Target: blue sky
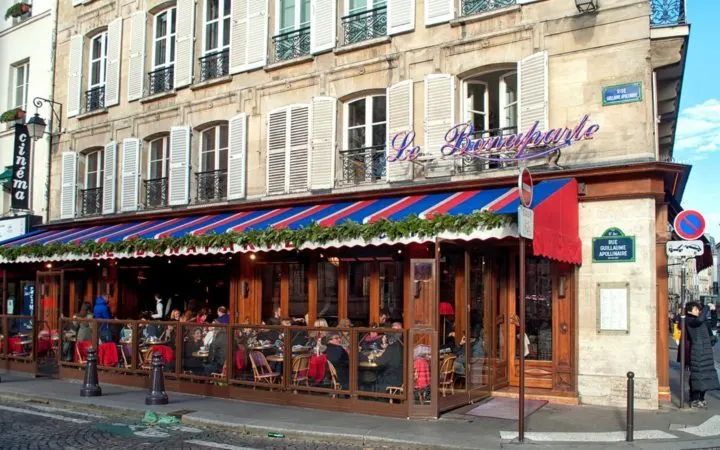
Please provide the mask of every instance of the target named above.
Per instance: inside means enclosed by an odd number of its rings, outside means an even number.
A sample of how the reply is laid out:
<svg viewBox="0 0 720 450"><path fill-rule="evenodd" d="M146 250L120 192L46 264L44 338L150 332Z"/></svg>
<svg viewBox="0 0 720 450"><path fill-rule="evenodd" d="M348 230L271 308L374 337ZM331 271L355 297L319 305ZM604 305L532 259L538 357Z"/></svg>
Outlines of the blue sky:
<svg viewBox="0 0 720 450"><path fill-rule="evenodd" d="M698 210L706 217L707 232L717 239L720 237L720 52L717 48L720 44L720 29L717 19L720 14L720 0L687 0L687 10L688 20L691 25L688 54L681 96L680 114L674 150L675 161L693 165L689 181L682 202L684 208Z"/></svg>

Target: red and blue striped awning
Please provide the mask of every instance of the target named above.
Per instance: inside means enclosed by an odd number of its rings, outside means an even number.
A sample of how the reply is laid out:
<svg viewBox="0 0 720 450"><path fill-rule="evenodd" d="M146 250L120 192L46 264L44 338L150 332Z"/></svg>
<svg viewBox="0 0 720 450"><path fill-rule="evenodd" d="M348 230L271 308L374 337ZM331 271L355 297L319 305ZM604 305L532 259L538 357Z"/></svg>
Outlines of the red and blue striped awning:
<svg viewBox="0 0 720 450"><path fill-rule="evenodd" d="M401 220L412 215L427 219L437 214L467 214L481 210L489 210L499 214L516 214L520 201L517 187L482 190L476 190L372 199L245 211L128 222L110 225L76 226L66 228L41 230L2 244L8 246L44 245L59 243L78 244L86 241L107 242L117 242L134 238L156 239L229 232L239 232L272 228L299 229L315 222L321 226L330 227L348 221L363 223L372 223L381 219ZM540 182L535 186L533 202L536 224L536 235L538 228L538 212L558 198L558 194L566 190L571 190L574 201L575 229L574 235L577 240L577 192L575 179L559 179ZM516 229L512 225L509 229L483 230L465 238L470 239L499 238L517 236ZM321 247L337 247L369 244L364 242L332 242ZM421 240L409 238L401 242L377 240L368 245L420 242ZM91 259L74 255L65 259ZM302 248L321 248L310 243ZM236 251L257 250L262 249L237 249ZM432 236L421 241L434 240ZM580 262L573 259L564 259L573 262Z"/></svg>

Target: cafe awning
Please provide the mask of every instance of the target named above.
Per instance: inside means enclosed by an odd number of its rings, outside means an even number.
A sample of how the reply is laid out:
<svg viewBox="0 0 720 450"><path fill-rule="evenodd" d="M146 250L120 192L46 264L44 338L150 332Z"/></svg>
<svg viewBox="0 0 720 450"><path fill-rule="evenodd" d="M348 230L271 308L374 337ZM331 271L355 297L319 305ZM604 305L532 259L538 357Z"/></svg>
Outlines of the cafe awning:
<svg viewBox="0 0 720 450"><path fill-rule="evenodd" d="M487 210L496 215L516 216L519 203L518 187L494 189L459 191L306 205L137 221L103 225L70 226L43 230L3 243L2 247L31 247L38 251L28 251L13 259L4 258L4 262L59 261L162 256L166 255L231 253L257 251L286 250L290 248L310 249L433 242L436 238L467 241L517 237L517 226L512 219L496 227L479 226L470 230L455 231L439 227L435 233L413 232L412 224L408 224L408 232L381 232L374 237L365 233L348 238L333 235L321 241L304 240L295 246L289 244L260 246L243 243L200 247L191 243L178 249L177 242L193 242L193 236L216 236L229 233L238 238L267 230L291 230L282 235L293 240L293 230L300 234L309 227L325 229L363 224L371 231L373 223L406 222L419 219L432 221L441 216L466 216ZM581 247L578 235L578 213L577 184L574 179L545 180L535 186L532 209L535 213L533 249L536 255L576 264L581 262ZM175 245L162 251L117 251L124 246L112 244L164 239L175 240ZM63 249L61 253L52 254L47 248ZM99 249L88 254L88 248Z"/></svg>

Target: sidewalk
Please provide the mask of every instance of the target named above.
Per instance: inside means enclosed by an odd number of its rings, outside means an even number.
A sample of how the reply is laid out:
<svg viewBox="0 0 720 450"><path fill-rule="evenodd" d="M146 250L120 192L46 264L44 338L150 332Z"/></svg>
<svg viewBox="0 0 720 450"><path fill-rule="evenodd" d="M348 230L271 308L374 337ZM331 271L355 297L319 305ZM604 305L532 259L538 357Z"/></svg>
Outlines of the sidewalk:
<svg viewBox="0 0 720 450"><path fill-rule="evenodd" d="M417 421L271 405L181 394L169 392L170 404L165 406L147 407L144 403L146 390L102 384L103 397L85 398L79 396L80 382L64 380L37 379L15 373L0 373L0 399L37 400L68 406L73 405L88 408L114 409L140 417L148 408L160 414L178 414L184 423L224 427L249 434L264 435L271 431L302 439L323 440L361 444L370 446L384 443L412 447L481 449L515 448L522 447L511 440L518 426L516 421L468 416L463 414L469 407L445 415L439 420ZM720 414L720 396L714 392L708 400L714 408L707 410L680 410L669 408L657 411L637 411L635 417L636 443L624 443L625 415L621 409L583 406L547 405L528 417L526 437L540 440L534 442L526 439L526 444L538 448L577 448L581 442L584 449L618 447L660 449L720 447Z"/></svg>

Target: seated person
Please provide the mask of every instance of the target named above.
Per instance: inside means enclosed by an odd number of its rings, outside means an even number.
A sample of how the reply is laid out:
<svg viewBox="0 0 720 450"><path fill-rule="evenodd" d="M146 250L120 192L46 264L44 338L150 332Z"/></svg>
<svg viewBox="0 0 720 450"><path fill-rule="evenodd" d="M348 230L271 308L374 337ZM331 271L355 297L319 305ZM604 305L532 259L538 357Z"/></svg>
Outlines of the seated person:
<svg viewBox="0 0 720 450"><path fill-rule="evenodd" d="M273 316L265 320L266 324L271 325L280 325L281 323L281 308L280 306L276 306L273 310Z"/></svg>
<svg viewBox="0 0 720 450"><path fill-rule="evenodd" d="M199 328L195 328L192 332L190 339L186 340L183 347L183 371L190 371L194 373L200 373L204 371L202 360L203 359L192 355L198 352L201 348L203 344L202 330Z"/></svg>
<svg viewBox="0 0 720 450"><path fill-rule="evenodd" d="M220 306L217 310L217 317L215 320L216 323L223 324L229 324L229 320L230 318L228 314L227 313L227 308L223 306Z"/></svg>
<svg viewBox="0 0 720 450"><path fill-rule="evenodd" d="M483 330L481 328L472 330L471 345L471 359L484 358L485 353L484 349ZM466 366L466 339L464 335L459 346L452 353L457 357L454 365L454 372L458 375L465 376Z"/></svg>
<svg viewBox="0 0 720 450"><path fill-rule="evenodd" d="M387 387L398 387L403 385L403 343L401 339L397 339L391 344L387 345L385 349L381 355L374 360L379 367L378 376L378 385L381 392L385 391Z"/></svg>
<svg viewBox="0 0 720 450"><path fill-rule="evenodd" d="M368 352L381 350L382 335L374 331L370 331L360 342L361 352L367 353Z"/></svg>
<svg viewBox="0 0 720 450"><path fill-rule="evenodd" d="M212 373L221 373L226 360L227 350L226 330L223 328L217 328L212 342L209 347L209 353L207 362L205 365L205 372L208 376Z"/></svg>
<svg viewBox="0 0 720 450"><path fill-rule="evenodd" d="M342 346L341 333L329 333L326 349L327 360L332 363L337 373L337 380L341 385L343 390L348 389L349 381L349 358L346 350Z"/></svg>

